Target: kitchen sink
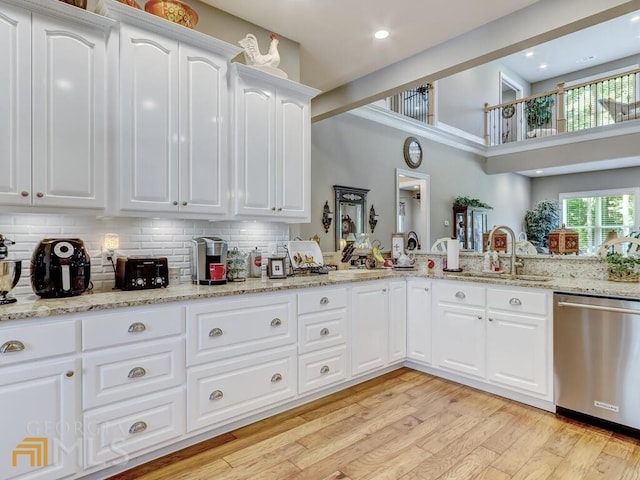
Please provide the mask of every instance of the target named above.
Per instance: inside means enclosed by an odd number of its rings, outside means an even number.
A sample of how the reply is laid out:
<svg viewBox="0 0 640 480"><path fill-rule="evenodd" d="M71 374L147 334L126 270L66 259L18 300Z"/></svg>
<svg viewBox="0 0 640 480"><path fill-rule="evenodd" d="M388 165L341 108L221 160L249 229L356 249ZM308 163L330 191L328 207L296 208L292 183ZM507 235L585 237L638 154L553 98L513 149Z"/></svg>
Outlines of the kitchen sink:
<svg viewBox="0 0 640 480"><path fill-rule="evenodd" d="M450 278L461 277L471 279L475 278L484 279L509 280L532 282L545 282L549 281L553 278L549 276L530 274L515 275L514 277L507 273L474 272L458 272L456 273L445 273L445 278Z"/></svg>

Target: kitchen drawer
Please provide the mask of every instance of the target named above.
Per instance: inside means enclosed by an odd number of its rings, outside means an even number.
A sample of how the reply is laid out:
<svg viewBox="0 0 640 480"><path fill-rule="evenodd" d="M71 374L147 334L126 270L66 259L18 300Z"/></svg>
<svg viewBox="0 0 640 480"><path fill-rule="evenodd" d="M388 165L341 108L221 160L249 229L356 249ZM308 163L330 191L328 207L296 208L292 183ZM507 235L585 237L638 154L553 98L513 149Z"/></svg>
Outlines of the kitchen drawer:
<svg viewBox="0 0 640 480"><path fill-rule="evenodd" d="M298 314L303 314L324 311L339 308L346 308L347 304L347 288L322 288L320 289L313 289L307 292L298 294Z"/></svg>
<svg viewBox="0 0 640 480"><path fill-rule="evenodd" d="M189 432L206 427L219 426L253 414L259 411L272 407L278 403L295 397L297 391L296 356L295 346L267 353L239 357L226 361L189 369L187 376L187 428Z"/></svg>
<svg viewBox="0 0 640 480"><path fill-rule="evenodd" d="M175 305L169 305L153 308L134 308L124 311L98 315L83 319L82 326L82 350L88 350L113 346L118 346L128 343L174 335L183 334L184 326L184 307Z"/></svg>
<svg viewBox="0 0 640 480"><path fill-rule="evenodd" d="M83 407L87 409L169 388L183 384L185 379L184 350L183 340L180 338L147 342L141 345L135 344L83 354Z"/></svg>
<svg viewBox="0 0 640 480"><path fill-rule="evenodd" d="M299 357L298 374L298 390L300 394L304 393L341 382L347 379L348 372L347 357L347 348L345 344L341 346L307 354Z"/></svg>
<svg viewBox="0 0 640 480"><path fill-rule="evenodd" d="M9 328L0 328L0 366L60 355L75 353L79 348L79 323L75 321L66 321L53 323L42 323Z"/></svg>
<svg viewBox="0 0 640 480"><path fill-rule="evenodd" d="M491 288L487 290L487 302L488 308L503 310L511 312L544 315L548 313L548 305L550 301L550 295L543 292L534 292L526 291Z"/></svg>
<svg viewBox="0 0 640 480"><path fill-rule="evenodd" d="M460 305L485 306L485 288L466 284L461 282L459 283L440 283L436 282L434 285L434 295L438 302L443 302Z"/></svg>
<svg viewBox="0 0 640 480"><path fill-rule="evenodd" d="M295 344L297 336L297 327L294 295L259 298L255 297L238 301L209 303L187 306L187 365L194 365L224 359L231 356L252 353L266 349Z"/></svg>
<svg viewBox="0 0 640 480"><path fill-rule="evenodd" d="M143 453L148 449L185 434L185 395L183 389L175 389L171 391L140 397L132 400L96 410L84 415L84 468L100 466L107 462L125 462Z"/></svg>
<svg viewBox="0 0 640 480"><path fill-rule="evenodd" d="M298 353L305 353L345 343L346 339L347 326L346 309L337 309L319 313L314 313L300 316L298 320Z"/></svg>

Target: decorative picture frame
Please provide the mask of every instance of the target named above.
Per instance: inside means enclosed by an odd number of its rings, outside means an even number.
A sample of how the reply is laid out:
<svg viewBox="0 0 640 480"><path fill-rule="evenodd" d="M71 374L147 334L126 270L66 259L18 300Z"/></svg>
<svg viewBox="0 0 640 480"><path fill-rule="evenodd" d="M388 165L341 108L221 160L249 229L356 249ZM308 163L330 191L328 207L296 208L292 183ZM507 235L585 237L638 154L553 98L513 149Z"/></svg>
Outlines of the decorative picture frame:
<svg viewBox="0 0 640 480"><path fill-rule="evenodd" d="M284 257L268 257L267 272L268 278L273 279L286 278L285 263Z"/></svg>

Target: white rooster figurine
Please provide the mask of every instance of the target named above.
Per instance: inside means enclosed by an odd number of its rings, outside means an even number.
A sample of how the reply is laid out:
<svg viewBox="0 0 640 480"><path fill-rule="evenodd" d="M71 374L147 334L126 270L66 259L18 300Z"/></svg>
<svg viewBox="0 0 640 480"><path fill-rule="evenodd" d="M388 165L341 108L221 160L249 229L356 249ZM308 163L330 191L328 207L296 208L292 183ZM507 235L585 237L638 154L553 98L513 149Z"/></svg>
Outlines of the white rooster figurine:
<svg viewBox="0 0 640 480"><path fill-rule="evenodd" d="M267 54L260 54L258 43L255 35L249 33L241 40L238 43L243 47L246 64L255 67L263 68L286 78L286 74L281 70L277 68L280 62L280 56L278 50L279 41L275 34L270 34L271 42Z"/></svg>

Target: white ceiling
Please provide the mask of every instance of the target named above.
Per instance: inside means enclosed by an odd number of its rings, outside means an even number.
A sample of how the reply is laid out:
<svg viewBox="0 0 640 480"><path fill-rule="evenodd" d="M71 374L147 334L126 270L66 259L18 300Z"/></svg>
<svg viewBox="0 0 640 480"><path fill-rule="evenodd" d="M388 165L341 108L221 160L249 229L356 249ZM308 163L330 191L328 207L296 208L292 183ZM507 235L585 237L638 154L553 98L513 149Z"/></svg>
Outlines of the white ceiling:
<svg viewBox="0 0 640 480"><path fill-rule="evenodd" d="M324 91L337 87L448 40L535 3L540 0L432 0L425 2L414 0L321 0L273 0L267 1L245 0L201 0L206 3L299 43L301 47L301 82ZM387 29L391 35L385 40L374 40L373 33L380 29Z"/></svg>

